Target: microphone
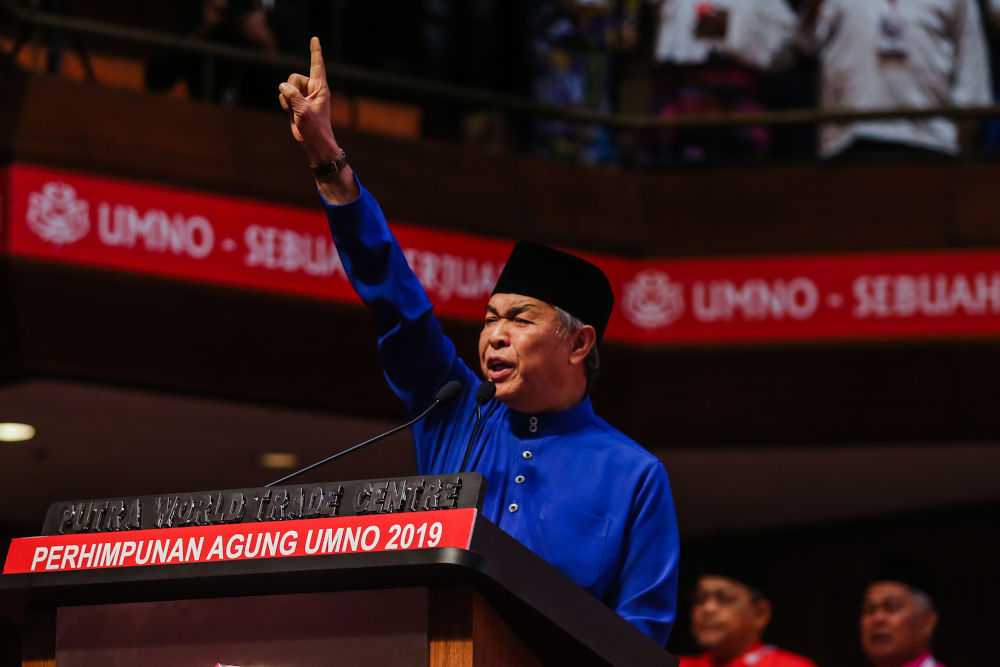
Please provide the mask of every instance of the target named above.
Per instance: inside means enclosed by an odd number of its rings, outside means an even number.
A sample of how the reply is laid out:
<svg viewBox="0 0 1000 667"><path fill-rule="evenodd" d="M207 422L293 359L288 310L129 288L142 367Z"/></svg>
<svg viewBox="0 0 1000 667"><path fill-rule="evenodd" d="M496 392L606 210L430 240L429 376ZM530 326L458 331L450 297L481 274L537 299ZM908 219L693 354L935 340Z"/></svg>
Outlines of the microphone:
<svg viewBox="0 0 1000 667"><path fill-rule="evenodd" d="M465 454L460 472L465 472L471 452L473 444L476 440L481 423L482 415L482 406L492 400L496 393L496 386L494 382L487 380L480 385L476 392L476 419L472 433Z"/></svg>
<svg viewBox="0 0 1000 667"><path fill-rule="evenodd" d="M439 406L452 400L461 393L463 386L460 381L449 381L437 393L432 404L423 412L415 418L406 423L391 430L313 464L268 484L264 488L275 486L316 468L344 455L392 435L411 426L421 420Z"/></svg>

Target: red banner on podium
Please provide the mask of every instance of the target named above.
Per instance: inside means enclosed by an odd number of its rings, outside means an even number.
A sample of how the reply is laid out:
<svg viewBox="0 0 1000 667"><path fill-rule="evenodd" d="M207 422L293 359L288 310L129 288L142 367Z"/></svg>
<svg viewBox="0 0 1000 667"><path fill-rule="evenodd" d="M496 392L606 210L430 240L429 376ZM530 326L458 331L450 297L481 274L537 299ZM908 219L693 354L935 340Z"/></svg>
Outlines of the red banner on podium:
<svg viewBox="0 0 1000 667"><path fill-rule="evenodd" d="M606 271L616 295L616 306L606 333L608 340L645 344L686 344L999 335L1000 331L1000 251L986 250L678 260L633 260L579 252ZM299 208L20 165L9 169L5 218L0 225L0 249L16 256L346 302L357 303L320 209ZM439 315L479 321L513 242L427 229L392 221L391 226L411 266L426 289Z"/></svg>
<svg viewBox="0 0 1000 667"><path fill-rule="evenodd" d="M447 547L469 549L477 512L472 508L424 512L413 512L319 519L263 522L208 526L19 538L12 541L4 567L4 574L84 570L123 567L196 563L333 554L382 552Z"/></svg>

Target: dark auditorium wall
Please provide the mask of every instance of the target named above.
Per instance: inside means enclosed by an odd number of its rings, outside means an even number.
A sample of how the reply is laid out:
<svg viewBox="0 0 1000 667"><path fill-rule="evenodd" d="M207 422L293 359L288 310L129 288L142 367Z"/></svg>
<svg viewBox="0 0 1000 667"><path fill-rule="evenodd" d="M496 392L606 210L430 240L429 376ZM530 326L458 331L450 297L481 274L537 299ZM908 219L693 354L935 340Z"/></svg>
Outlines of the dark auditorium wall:
<svg viewBox="0 0 1000 667"><path fill-rule="evenodd" d="M633 256L733 255L987 246L1000 242L1000 161L852 166L811 164L642 173L570 166L445 143L408 141L344 131L339 133L363 182L376 194L390 219L481 234L520 237ZM607 345L605 371L594 397L603 414L645 443L954 440L1000 436L995 377L1000 373L1000 344L993 338L821 344L649 348ZM44 373L128 383L369 414L392 411L364 325L353 326L358 335L340 334L342 343L363 351L348 363L359 383L350 393L330 388L313 361L330 358L330 340L323 339L262 359L254 354L289 331L344 331L339 321L368 316L349 306L19 261L0 293L16 314L0 322L0 334L17 342L16 359L0 359L0 369L15 374ZM302 153L289 136L286 116L138 94L8 71L0 76L0 96L15 103L0 106L0 163L12 160L318 208L319 203ZM184 363L159 365L142 354L142 341L170 344ZM129 334L130 351L102 349L101 329ZM93 331L79 346L51 345L51 331ZM475 341L474 324L446 323L459 340Z"/></svg>
<svg viewBox="0 0 1000 667"><path fill-rule="evenodd" d="M858 617L866 580L880 554L898 550L922 558L935 570L943 593L939 611L941 618L933 645L937 659L949 667L979 667L995 664L996 648L990 640L1000 626L1000 571L996 566L1000 550L1000 505L953 508L899 517L762 533L754 535L773 562L774 617L764 640L809 657L821 667L862 667L869 664L861 652L858 635ZM681 545L681 612L667 648L679 656L698 651L690 636L689 609L697 568L706 543L692 540Z"/></svg>

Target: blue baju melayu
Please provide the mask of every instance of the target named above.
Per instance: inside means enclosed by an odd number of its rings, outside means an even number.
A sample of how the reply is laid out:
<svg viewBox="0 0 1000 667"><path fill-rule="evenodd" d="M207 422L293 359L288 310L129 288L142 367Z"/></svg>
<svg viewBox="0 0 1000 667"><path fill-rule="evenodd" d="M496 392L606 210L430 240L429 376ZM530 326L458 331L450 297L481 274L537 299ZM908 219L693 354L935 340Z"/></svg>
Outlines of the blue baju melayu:
<svg viewBox="0 0 1000 667"><path fill-rule="evenodd" d="M679 543L675 514L667 473L658 459L594 414L589 396L576 406L561 412L523 414L492 400L484 409L483 428L470 456L471 468L489 479L483 515L591 593L661 645L665 644L675 618ZM362 301L374 311L381 359L388 382L413 417L430 405L436 392L448 381L457 380L464 384L462 394L413 428L419 474L427 475L459 472L475 419L475 392L482 380L458 357L451 341L444 336L424 288L410 269L373 196L362 188L359 198L344 206L326 206L330 227L347 275Z"/></svg>

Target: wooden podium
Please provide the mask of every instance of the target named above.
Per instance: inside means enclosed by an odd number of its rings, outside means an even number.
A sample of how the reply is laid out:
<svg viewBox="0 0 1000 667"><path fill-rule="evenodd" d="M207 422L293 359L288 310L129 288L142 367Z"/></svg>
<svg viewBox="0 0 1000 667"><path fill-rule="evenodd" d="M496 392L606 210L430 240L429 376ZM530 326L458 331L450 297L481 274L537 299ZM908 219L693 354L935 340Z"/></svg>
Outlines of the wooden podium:
<svg viewBox="0 0 1000 667"><path fill-rule="evenodd" d="M23 629L21 665L71 667L121 666L158 667L233 665L241 667L283 667L376 665L458 667L557 665L677 665L676 659L545 561L472 510L465 510L474 522L468 548L447 547L323 554L206 562L172 562L141 566L59 570L55 560L36 557L37 570L0 575L0 612ZM445 511L381 515L381 519L399 521L398 517L441 517ZM140 532L166 536L180 534L170 529ZM274 529L279 523L238 524ZM92 538L92 533L57 537L61 539ZM320 526L319 522L297 521L297 525Z"/></svg>

